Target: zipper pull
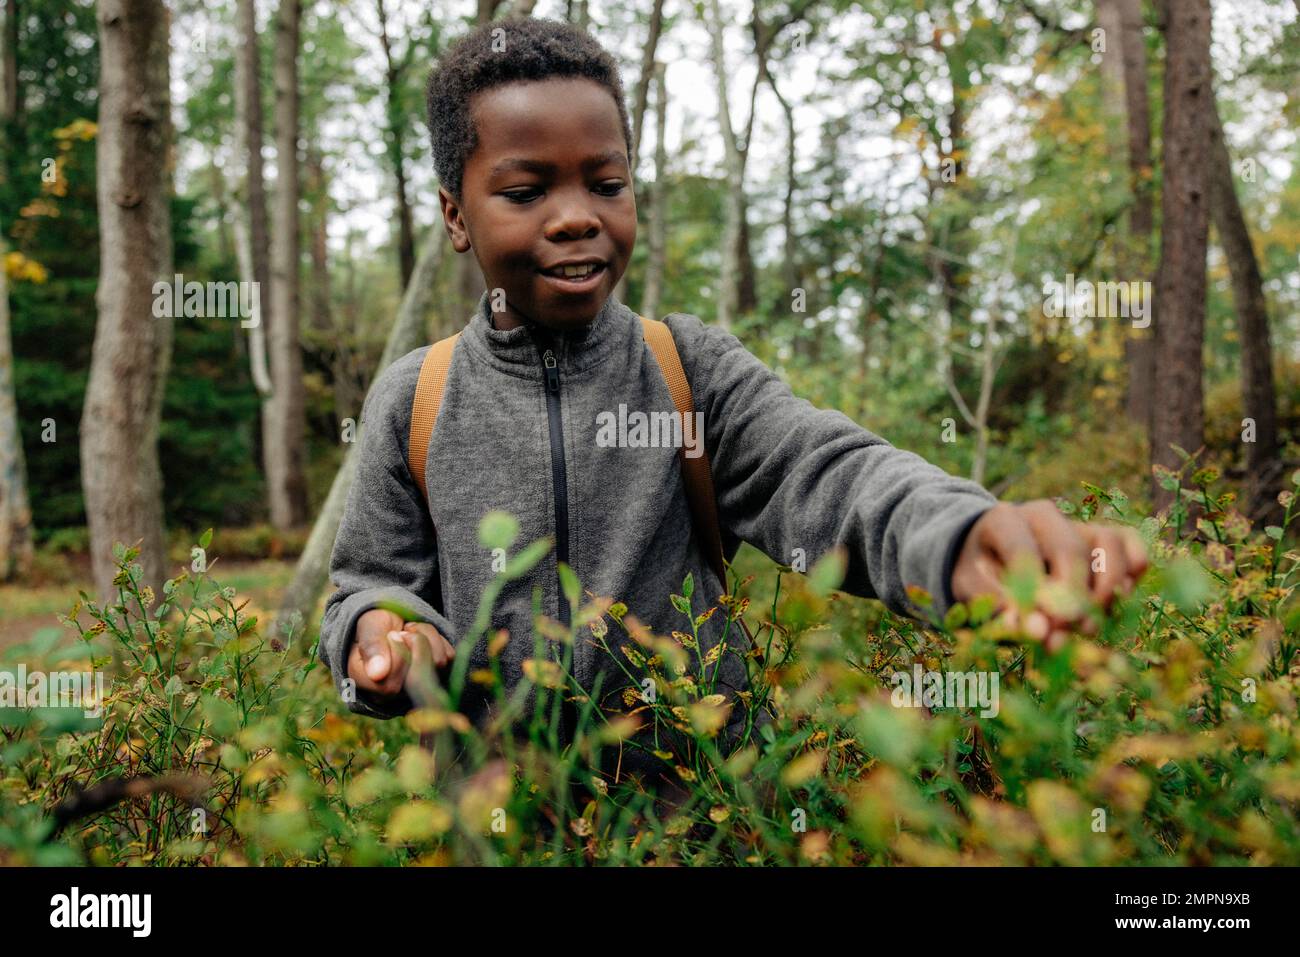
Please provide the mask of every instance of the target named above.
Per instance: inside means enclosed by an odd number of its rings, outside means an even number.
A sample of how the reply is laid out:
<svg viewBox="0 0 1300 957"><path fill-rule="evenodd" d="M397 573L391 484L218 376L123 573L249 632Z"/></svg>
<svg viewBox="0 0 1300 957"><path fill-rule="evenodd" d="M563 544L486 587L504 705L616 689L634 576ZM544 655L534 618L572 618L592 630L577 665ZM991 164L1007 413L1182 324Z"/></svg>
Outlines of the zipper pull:
<svg viewBox="0 0 1300 957"><path fill-rule="evenodd" d="M559 376L556 359L553 350L547 349L543 354L543 363L548 391L554 394L558 395L560 390L560 385Z"/></svg>

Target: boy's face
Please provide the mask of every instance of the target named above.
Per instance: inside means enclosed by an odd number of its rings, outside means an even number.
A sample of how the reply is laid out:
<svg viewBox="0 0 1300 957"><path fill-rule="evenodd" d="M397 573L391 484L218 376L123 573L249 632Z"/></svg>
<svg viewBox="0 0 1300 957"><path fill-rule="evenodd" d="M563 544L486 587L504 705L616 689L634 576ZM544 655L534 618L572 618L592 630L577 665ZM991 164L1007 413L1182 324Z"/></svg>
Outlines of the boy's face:
<svg viewBox="0 0 1300 957"><path fill-rule="evenodd" d="M551 78L539 81L506 84L475 95L470 105L479 143L465 163L460 204L441 188L439 194L445 223L456 252L474 251L490 292L504 290L504 312L490 295L496 327L508 330L528 319L557 330L575 328L594 319L627 267L635 241L637 217L627 151L614 98L603 86L586 78ZM600 263L595 273L577 281L552 274L558 264L571 261Z"/></svg>

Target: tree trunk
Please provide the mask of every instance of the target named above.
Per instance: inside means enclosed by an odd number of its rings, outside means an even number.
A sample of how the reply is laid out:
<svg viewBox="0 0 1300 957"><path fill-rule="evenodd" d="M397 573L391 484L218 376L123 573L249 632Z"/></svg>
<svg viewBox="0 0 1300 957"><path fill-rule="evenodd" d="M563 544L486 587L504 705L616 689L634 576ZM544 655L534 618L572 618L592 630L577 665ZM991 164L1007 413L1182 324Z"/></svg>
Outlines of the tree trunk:
<svg viewBox="0 0 1300 957"><path fill-rule="evenodd" d="M305 623L310 621L319 597L328 580L331 553L343 510L356 468L355 454L360 434L350 446L298 562L294 578L282 597L275 632L280 633L297 611ZM374 379L394 361L427 342L426 320L432 301L438 268L445 245L445 230L439 227L430 230L403 298L376 371Z"/></svg>
<svg viewBox="0 0 1300 957"><path fill-rule="evenodd" d="M242 281L257 283L258 296L253 300L259 312L248 327L250 366L253 382L263 400L263 420L267 415L266 405L273 391L266 350L267 330L272 320L268 219L262 154L263 124L259 49L254 0L237 0L235 62L236 154L245 169L241 203L237 203L236 244Z"/></svg>
<svg viewBox="0 0 1300 957"><path fill-rule="evenodd" d="M388 30L388 18L383 0L376 0L376 5L382 50L385 58L387 133L389 158L394 173L398 231L399 267L402 290L408 285L415 261L413 222L408 194L404 152L404 129L408 118L402 115L400 97L403 69L394 56Z"/></svg>
<svg viewBox="0 0 1300 957"><path fill-rule="evenodd" d="M1209 211L1208 145L1211 131L1212 90L1210 84L1210 12L1208 0L1181 0L1169 4L1164 88L1162 242L1156 293L1155 330L1155 368L1151 446L1151 462L1178 470L1182 461L1171 444L1195 454L1203 444L1203 343L1206 299L1206 253ZM1157 510L1171 506L1173 495L1153 481L1153 495Z"/></svg>
<svg viewBox="0 0 1300 957"><path fill-rule="evenodd" d="M166 566L161 473L157 448L163 391L172 353L172 317L154 315L154 282L171 281L172 243L169 207L172 128L169 113L169 17L162 0L101 0L98 9L100 72L97 147L97 193L101 243L97 321L81 428L81 466L95 588L99 600L115 599L113 544L141 542L142 581L161 598Z"/></svg>
<svg viewBox="0 0 1300 957"><path fill-rule="evenodd" d="M20 36L19 25L20 15L19 0L7 0L7 6L5 30L3 80L3 110L0 115L3 119L11 121L21 116L23 109L23 87L18 83L19 43Z"/></svg>
<svg viewBox="0 0 1300 957"><path fill-rule="evenodd" d="M1151 274L1151 250L1154 227L1151 175L1152 162L1146 48L1141 0L1098 0L1098 18L1109 24L1108 35L1113 38L1104 57L1110 64L1121 95L1122 113L1126 129L1125 149L1133 202L1128 215L1128 241L1122 255L1121 268L1129 279L1147 279ZM1129 419L1149 426L1152 412L1152 382L1154 378L1154 339L1152 329L1136 329L1129 326L1126 332L1125 347L1127 374L1125 409Z"/></svg>
<svg viewBox="0 0 1300 957"><path fill-rule="evenodd" d="M629 163L633 183L635 184L638 170L644 120L651 77L655 76L657 47L661 35L663 14L663 0L654 0L649 21L647 39L642 51L641 69L635 89L631 121L633 140ZM619 302L626 302L628 274L625 272L615 287L614 296Z"/></svg>
<svg viewBox="0 0 1300 957"><path fill-rule="evenodd" d="M218 250L220 261L224 264L229 263L235 254L231 238L228 220L229 205L225 177L221 168L217 163L214 157L210 157L208 170L211 190L216 207Z"/></svg>
<svg viewBox="0 0 1300 957"><path fill-rule="evenodd" d="M656 127L655 178L650 190L649 207L648 251L641 314L652 319L659 318L666 254L667 193L666 188L667 152L665 140L666 126L666 65L658 62L655 67L655 123Z"/></svg>
<svg viewBox="0 0 1300 957"><path fill-rule="evenodd" d="M323 158L317 145L313 144L308 147L306 162L309 194L315 199L310 225L311 288L310 292L311 308L310 315L312 328L323 335L332 335L334 331L330 301L330 280L327 243L329 199L328 186L325 175Z"/></svg>
<svg viewBox="0 0 1300 957"><path fill-rule="evenodd" d="M299 93L297 67L301 0L281 0L276 31L275 55L277 180L274 202L271 257L272 319L269 330L270 358L273 393L263 410L264 459L272 526L284 530L302 525L308 518L305 472L305 403L299 330L299 272L300 250L298 203L300 194L298 156Z"/></svg>
<svg viewBox="0 0 1300 957"><path fill-rule="evenodd" d="M717 90L719 124L723 135L725 176L724 189L724 225L721 243L721 253L715 321L724 329L729 329L736 315L739 299L740 258L738 254L741 235L743 172L739 146L730 116L728 75L725 57L724 26L718 0L710 0L704 11L710 38L710 49Z"/></svg>
<svg viewBox="0 0 1300 957"><path fill-rule="evenodd" d="M1276 495L1280 491L1283 468L1279 454L1269 318L1260 269L1236 191L1232 163L1215 103L1211 100L1210 193L1211 216L1229 266L1241 349L1243 412L1253 427L1253 441L1247 441L1245 455L1249 493L1244 507L1253 517L1276 521L1280 516Z"/></svg>
<svg viewBox="0 0 1300 957"><path fill-rule="evenodd" d="M12 345L7 279L4 263L7 246L4 235L0 231L0 583L13 578L22 579L30 572L33 555L32 521L27 489L27 480L22 442L18 419L13 374L14 361Z"/></svg>

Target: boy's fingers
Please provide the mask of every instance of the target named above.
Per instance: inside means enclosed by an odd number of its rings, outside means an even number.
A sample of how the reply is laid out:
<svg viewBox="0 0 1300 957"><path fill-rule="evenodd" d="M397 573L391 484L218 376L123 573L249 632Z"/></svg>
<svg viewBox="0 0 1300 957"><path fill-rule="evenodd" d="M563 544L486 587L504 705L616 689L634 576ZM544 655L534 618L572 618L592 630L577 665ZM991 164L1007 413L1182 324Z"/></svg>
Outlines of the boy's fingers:
<svg viewBox="0 0 1300 957"><path fill-rule="evenodd" d="M358 687L385 696L393 695L401 690L411 653L398 636L399 632L391 631L372 634L358 634L349 658L349 674L356 682Z"/></svg>
<svg viewBox="0 0 1300 957"><path fill-rule="evenodd" d="M412 652L404 637L407 633L395 630L388 632L385 639L390 649L390 672L380 684L379 690L385 695L395 695L402 689L411 666Z"/></svg>
<svg viewBox="0 0 1300 957"><path fill-rule="evenodd" d="M976 552L969 560L960 562L954 570L952 584L953 595L959 600L968 604L980 595L991 595L995 600L995 611L1001 610L1007 603L1006 590L996 575L996 568L988 558Z"/></svg>
<svg viewBox="0 0 1300 957"><path fill-rule="evenodd" d="M1101 527L1092 530L1091 541L1092 597L1107 610L1113 601L1117 588L1129 575L1127 556L1122 537L1113 529Z"/></svg>
<svg viewBox="0 0 1300 957"><path fill-rule="evenodd" d="M981 520L975 529L979 534L979 544L992 553L1005 568L1010 568L1018 562L1033 562L1042 568L1042 558L1037 541L1020 508L1008 505L998 505L989 510L986 520Z"/></svg>
<svg viewBox="0 0 1300 957"><path fill-rule="evenodd" d="M1149 557L1146 544L1138 533L1130 528L1120 529L1126 561L1128 575L1134 582L1143 575L1149 566Z"/></svg>
<svg viewBox="0 0 1300 957"><path fill-rule="evenodd" d="M389 643L383 633L364 631L356 637L355 650L359 655L365 676L376 682L382 681L391 671L391 657Z"/></svg>
<svg viewBox="0 0 1300 957"><path fill-rule="evenodd" d="M405 626L406 630L417 633L427 639L434 667L441 668L448 666L455 656L455 649L438 631L433 625L425 622L407 622Z"/></svg>
<svg viewBox="0 0 1300 957"><path fill-rule="evenodd" d="M1051 503L1041 502L1026 508L1029 523L1039 548L1049 567L1049 577L1062 584L1086 587L1088 573L1086 560L1088 551L1084 538L1078 532L1074 523L1065 518Z"/></svg>
<svg viewBox="0 0 1300 957"><path fill-rule="evenodd" d="M434 704L433 690L437 684L433 672L434 664L430 638L425 634L412 629L402 632L411 654L410 665L405 677L404 685L413 702L420 707L427 707Z"/></svg>

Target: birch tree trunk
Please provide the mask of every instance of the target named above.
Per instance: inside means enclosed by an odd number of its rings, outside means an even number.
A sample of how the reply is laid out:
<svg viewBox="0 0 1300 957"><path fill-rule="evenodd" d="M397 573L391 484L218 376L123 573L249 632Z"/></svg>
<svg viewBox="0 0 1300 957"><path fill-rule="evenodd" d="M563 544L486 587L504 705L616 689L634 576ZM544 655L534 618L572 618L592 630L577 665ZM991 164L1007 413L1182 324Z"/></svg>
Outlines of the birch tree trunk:
<svg viewBox="0 0 1300 957"><path fill-rule="evenodd" d="M236 154L245 169L235 222L236 248L242 282L257 283L258 295L252 301L257 312L248 328L251 377L263 403L263 417L272 391L272 382L267 362L266 331L272 317L268 223L262 152L263 122L255 0L236 0L237 40L235 52Z"/></svg>
<svg viewBox="0 0 1300 957"><path fill-rule="evenodd" d="M7 279L4 262L7 246L4 234L0 230L0 583L13 578L22 579L30 572L33 555L32 523L23 450L18 418L13 373L13 356Z"/></svg>
<svg viewBox="0 0 1300 957"><path fill-rule="evenodd" d="M667 180L666 173L668 160L665 140L666 128L666 65L658 62L655 67L655 122L656 126L655 179L650 189L649 208L648 251L641 315L653 319L659 318L666 258Z"/></svg>
<svg viewBox="0 0 1300 957"><path fill-rule="evenodd" d="M346 499L356 470L355 452L360 440L360 428L349 448L298 562L293 579L282 597L274 633L286 634L296 612L302 621L310 621L321 593L328 581L330 559ZM426 319L432 303L438 268L446 245L445 232L440 226L429 230L386 343L372 382L394 361L427 342Z"/></svg>
<svg viewBox="0 0 1300 957"><path fill-rule="evenodd" d="M300 245L298 204L300 192L298 156L299 94L297 65L301 0L281 0L276 31L275 58L277 173L271 248L272 321L269 328L269 349L273 394L263 409L263 450L272 526L280 530L301 526L308 519L305 471L305 402L299 330L299 273Z"/></svg>
<svg viewBox="0 0 1300 957"><path fill-rule="evenodd" d="M642 141L642 134L651 78L657 79L656 66L657 47L662 32L663 0L654 0L649 20L647 39L642 51L642 59L640 72L634 93L631 123L633 140L629 160L631 177L635 188ZM626 302L628 277L626 271L614 289L614 297L621 302Z"/></svg>
<svg viewBox="0 0 1300 957"><path fill-rule="evenodd" d="M720 246L721 253L715 321L724 329L730 329L737 311L740 272L739 245L741 235L740 222L742 211L743 168L738 141L731 121L728 76L725 54L724 24L718 0L708 0L705 17L710 39L710 51L717 89L719 122L724 144L724 168L726 176L724 187L724 226Z"/></svg>
<svg viewBox="0 0 1300 957"><path fill-rule="evenodd" d="M1155 368L1151 446L1151 463L1177 469L1182 463L1171 444L1195 454L1203 444L1203 344L1206 303L1206 253L1209 213L1209 145L1213 104L1210 77L1210 10L1208 0L1179 0L1168 5L1167 48L1164 86L1162 238L1155 311ZM1153 482L1153 495L1157 510L1170 506L1174 495Z"/></svg>
<svg viewBox="0 0 1300 957"><path fill-rule="evenodd" d="M0 224L0 582L16 577L23 578L29 573L33 554L33 539L24 456L18 420L13 372L13 354L7 279L4 263L7 246L4 227ZM9 0L0 60L0 97L0 120L7 123L16 119L18 109L16 0Z"/></svg>
<svg viewBox="0 0 1300 957"><path fill-rule="evenodd" d="M101 62L97 146L97 195L101 239L97 321L81 428L81 466L95 588L99 600L115 599L113 544L141 544L142 581L161 597L166 563L158 440L162 398L172 347L172 318L155 316L153 285L159 280L171 281L172 243L169 207L172 129L169 113L169 17L162 0L100 0L97 13Z"/></svg>

